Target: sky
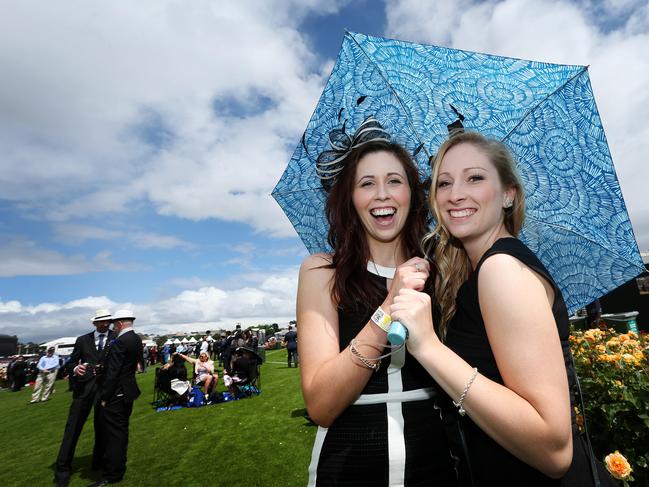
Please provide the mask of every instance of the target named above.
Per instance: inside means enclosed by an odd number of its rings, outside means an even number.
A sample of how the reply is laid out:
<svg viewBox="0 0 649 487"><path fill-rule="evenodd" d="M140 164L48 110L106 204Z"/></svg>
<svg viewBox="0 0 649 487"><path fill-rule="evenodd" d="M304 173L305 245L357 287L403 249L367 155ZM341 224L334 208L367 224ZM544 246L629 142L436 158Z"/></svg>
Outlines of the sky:
<svg viewBox="0 0 649 487"><path fill-rule="evenodd" d="M645 204L647 171L645 159L649 148L649 2L636 0L356 0L141 0L137 2L0 0L0 212L0 333L15 335L23 342L74 336L91 330L90 320L96 308L133 308L137 329L145 333L187 332L276 322L284 326L294 318L298 268L308 253L270 194L300 139L334 63L345 29L372 35L547 62L587 65L616 170L640 249L649 251L649 205Z"/></svg>

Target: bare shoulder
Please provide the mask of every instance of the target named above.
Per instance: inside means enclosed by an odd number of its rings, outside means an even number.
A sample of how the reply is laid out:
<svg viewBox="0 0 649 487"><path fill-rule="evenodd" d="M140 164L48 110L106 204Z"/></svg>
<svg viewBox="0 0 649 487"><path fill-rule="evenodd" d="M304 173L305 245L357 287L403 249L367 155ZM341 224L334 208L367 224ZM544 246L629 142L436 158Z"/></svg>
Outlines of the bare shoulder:
<svg viewBox="0 0 649 487"><path fill-rule="evenodd" d="M502 324L504 322L521 323L530 321L525 316L531 313L540 317L545 316L547 322L551 323L551 306L554 299L553 291L549 282L527 265L511 255L503 254L495 254L484 261L478 277L478 290L481 310L485 319L485 325L489 321L489 317L497 319L491 320Z"/></svg>
<svg viewBox="0 0 649 487"><path fill-rule="evenodd" d="M319 279L328 279L333 275L334 271L333 269L328 267L332 262L332 258L330 254L324 253L316 253L305 258L300 268L300 279L310 278Z"/></svg>
<svg viewBox="0 0 649 487"><path fill-rule="evenodd" d="M551 285L540 275L530 267L515 257L504 253L499 253L488 257L482 264L478 278L480 290L487 289L499 290L500 292L505 291L514 295L530 291L530 286L536 288L540 287L551 290Z"/></svg>
<svg viewBox="0 0 649 487"><path fill-rule="evenodd" d="M502 253L497 253L486 258L480 268L479 279L485 278L490 279L502 277L503 273L514 273L522 271L523 267L529 269L526 265L516 258L508 254Z"/></svg>
<svg viewBox="0 0 649 487"><path fill-rule="evenodd" d="M307 270L319 268L326 266L331 265L332 261L332 257L331 254L321 252L321 253L312 254L306 257L302 263L301 270Z"/></svg>

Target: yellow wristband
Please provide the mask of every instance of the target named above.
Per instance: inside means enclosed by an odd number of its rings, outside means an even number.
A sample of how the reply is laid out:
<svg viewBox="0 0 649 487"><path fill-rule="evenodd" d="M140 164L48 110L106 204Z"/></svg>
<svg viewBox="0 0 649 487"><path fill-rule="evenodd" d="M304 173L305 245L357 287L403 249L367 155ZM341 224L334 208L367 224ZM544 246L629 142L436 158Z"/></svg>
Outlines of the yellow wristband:
<svg viewBox="0 0 649 487"><path fill-rule="evenodd" d="M392 322L391 317L383 311L381 307L378 307L377 309L371 317L371 320L384 331L387 332Z"/></svg>

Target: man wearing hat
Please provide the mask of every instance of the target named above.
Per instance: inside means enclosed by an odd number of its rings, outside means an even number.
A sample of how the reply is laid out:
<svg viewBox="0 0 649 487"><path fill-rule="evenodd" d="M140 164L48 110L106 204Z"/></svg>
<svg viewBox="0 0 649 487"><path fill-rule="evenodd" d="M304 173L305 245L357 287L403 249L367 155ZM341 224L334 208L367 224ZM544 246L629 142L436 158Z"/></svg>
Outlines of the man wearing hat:
<svg viewBox="0 0 649 487"><path fill-rule="evenodd" d="M47 349L47 353L39 359L37 366L38 372L30 404L47 401L53 389L54 385L60 365L59 356L54 353L55 347L52 346Z"/></svg>
<svg viewBox="0 0 649 487"><path fill-rule="evenodd" d="M112 318L110 311L106 309L98 309L92 320L95 330L89 333L78 337L67 365L73 393L73 397L55 467L55 482L57 486L64 486L68 485L71 472L71 466L78 439L89 414L94 405L98 409L97 393L98 389L98 380L101 375L101 369L99 365L106 352L106 346L114 337L109 328ZM97 453L99 441L98 434L98 416L95 411L94 421L95 431L95 449L93 453L93 468L98 469L102 459Z"/></svg>
<svg viewBox="0 0 649 487"><path fill-rule="evenodd" d="M104 471L102 478L92 485L98 487L121 481L126 471L129 420L132 410L134 401L141 394L135 378L138 365L142 360L143 343L133 329L134 314L129 310L119 310L113 315L114 331L118 336L110 342L104 362L104 374L99 393L100 406L100 435L103 454L102 466Z"/></svg>

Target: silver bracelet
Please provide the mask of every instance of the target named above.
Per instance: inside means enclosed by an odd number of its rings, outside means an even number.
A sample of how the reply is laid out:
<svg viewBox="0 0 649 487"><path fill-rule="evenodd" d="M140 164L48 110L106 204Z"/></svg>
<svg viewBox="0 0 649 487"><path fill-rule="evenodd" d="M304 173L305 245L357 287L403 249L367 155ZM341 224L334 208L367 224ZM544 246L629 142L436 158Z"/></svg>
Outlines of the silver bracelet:
<svg viewBox="0 0 649 487"><path fill-rule="evenodd" d="M458 413L463 417L466 413L465 409L463 408L463 404L465 400L467 394L476 377L477 377L478 371L477 367L474 367L472 375L468 381L458 401L458 402L453 401L453 405L458 408Z"/></svg>
<svg viewBox="0 0 649 487"><path fill-rule="evenodd" d="M381 363L381 359L374 359L374 362L370 359L361 354L356 348L355 345L356 340L354 338L350 344L350 353L360 361L362 365L369 369L375 371L373 372L378 372Z"/></svg>

